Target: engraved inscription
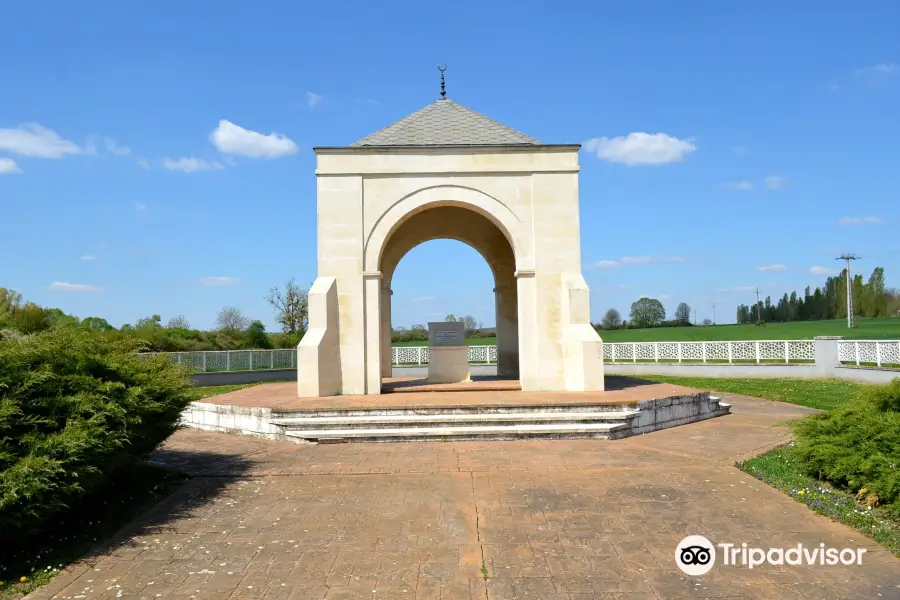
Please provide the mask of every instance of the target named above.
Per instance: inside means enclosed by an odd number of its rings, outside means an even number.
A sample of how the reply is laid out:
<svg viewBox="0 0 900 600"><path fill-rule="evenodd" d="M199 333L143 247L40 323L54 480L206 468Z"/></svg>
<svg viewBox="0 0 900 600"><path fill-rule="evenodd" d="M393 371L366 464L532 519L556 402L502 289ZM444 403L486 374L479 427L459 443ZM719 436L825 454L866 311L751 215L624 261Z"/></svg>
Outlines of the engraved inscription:
<svg viewBox="0 0 900 600"><path fill-rule="evenodd" d="M443 343L454 342L459 341L458 331L452 330L454 331L435 331L434 336L434 341L437 343Z"/></svg>

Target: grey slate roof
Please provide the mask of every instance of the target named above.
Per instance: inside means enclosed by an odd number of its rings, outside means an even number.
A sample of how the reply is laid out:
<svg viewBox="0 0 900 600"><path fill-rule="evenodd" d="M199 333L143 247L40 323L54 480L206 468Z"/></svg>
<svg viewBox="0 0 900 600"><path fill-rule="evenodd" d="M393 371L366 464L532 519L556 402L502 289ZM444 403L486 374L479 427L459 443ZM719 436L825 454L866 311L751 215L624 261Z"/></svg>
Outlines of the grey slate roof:
<svg viewBox="0 0 900 600"><path fill-rule="evenodd" d="M353 143L351 147L479 145L540 145L540 142L530 137L448 99L440 99L383 129Z"/></svg>

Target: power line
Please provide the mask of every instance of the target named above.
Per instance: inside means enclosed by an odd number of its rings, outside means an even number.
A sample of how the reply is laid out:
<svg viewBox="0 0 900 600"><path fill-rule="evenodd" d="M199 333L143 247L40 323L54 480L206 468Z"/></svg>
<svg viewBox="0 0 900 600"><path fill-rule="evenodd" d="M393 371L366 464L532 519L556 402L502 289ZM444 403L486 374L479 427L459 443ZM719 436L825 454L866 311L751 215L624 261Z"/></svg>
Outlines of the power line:
<svg viewBox="0 0 900 600"><path fill-rule="evenodd" d="M844 260L846 263L846 278L847 312L847 324L848 328L854 328L854 318L852 285L851 270L851 261L860 259L862 257L855 254L845 253L835 259L838 260Z"/></svg>

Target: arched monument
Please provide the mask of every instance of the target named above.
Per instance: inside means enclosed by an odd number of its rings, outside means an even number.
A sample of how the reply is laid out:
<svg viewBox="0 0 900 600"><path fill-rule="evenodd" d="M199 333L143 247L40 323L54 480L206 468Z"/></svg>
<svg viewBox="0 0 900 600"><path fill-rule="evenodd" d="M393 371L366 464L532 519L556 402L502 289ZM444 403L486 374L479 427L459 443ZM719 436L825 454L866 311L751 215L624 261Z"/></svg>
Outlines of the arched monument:
<svg viewBox="0 0 900 600"><path fill-rule="evenodd" d="M302 397L381 393L382 378L391 376L391 279L400 260L412 248L431 239L446 238L467 243L485 258L495 278L498 375L519 379L523 391L552 390L584 391L604 389L602 341L591 325L588 288L581 273L578 179L578 144L561 145L543 144L444 97L443 85L440 99L386 128L345 147L317 147L318 276L309 293L309 329L298 347L298 395Z"/></svg>

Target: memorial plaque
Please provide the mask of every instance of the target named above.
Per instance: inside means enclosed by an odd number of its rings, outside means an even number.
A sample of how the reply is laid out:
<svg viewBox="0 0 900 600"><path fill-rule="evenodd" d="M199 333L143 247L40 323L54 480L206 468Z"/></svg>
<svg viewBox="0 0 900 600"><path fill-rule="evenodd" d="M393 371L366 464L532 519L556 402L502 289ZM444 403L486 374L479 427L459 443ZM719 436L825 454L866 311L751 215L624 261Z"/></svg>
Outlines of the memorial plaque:
<svg viewBox="0 0 900 600"><path fill-rule="evenodd" d="M440 330L434 332L434 338L436 343L446 343L455 342L459 341L459 336L458 331L449 330Z"/></svg>

